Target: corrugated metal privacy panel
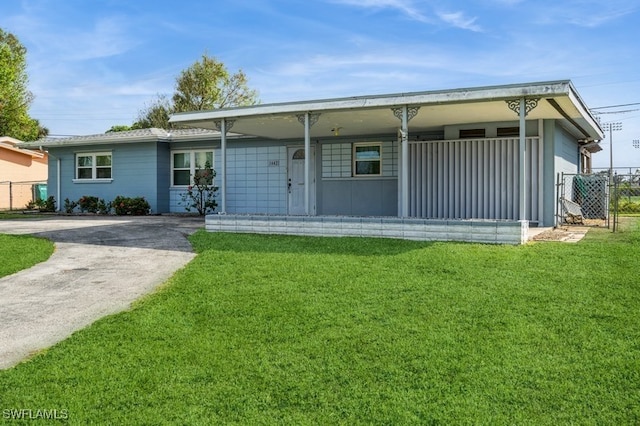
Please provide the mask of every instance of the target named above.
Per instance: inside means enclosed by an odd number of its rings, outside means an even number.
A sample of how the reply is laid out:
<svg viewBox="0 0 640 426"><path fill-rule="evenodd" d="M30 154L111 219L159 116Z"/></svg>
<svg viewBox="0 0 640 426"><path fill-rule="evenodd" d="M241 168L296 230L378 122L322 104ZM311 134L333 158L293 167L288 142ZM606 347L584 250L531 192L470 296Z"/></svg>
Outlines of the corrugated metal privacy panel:
<svg viewBox="0 0 640 426"><path fill-rule="evenodd" d="M480 218L487 219L519 219L519 185L518 138L485 139L411 142L409 172L410 216L423 218L464 219ZM538 137L528 137L526 141L526 163L525 167L527 191L527 219L535 222L542 219L543 146Z"/></svg>

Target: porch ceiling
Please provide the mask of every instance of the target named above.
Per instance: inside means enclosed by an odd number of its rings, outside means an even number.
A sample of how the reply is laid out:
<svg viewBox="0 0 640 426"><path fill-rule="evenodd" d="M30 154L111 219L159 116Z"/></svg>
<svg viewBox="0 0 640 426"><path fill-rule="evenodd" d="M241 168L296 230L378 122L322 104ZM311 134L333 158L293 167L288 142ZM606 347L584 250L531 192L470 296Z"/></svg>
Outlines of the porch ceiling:
<svg viewBox="0 0 640 426"><path fill-rule="evenodd" d="M400 126L400 120L394 116L392 108L404 105L420 107L418 113L409 123L409 132L414 135L428 131L441 130L443 126L485 122L518 121L518 115L507 107L505 100L515 98L509 93L491 93L485 96L460 96L460 92L449 92L455 96L443 96L444 92L403 95L391 95L387 97L356 98L288 104L260 105L253 107L237 108L208 112L179 114L172 117L171 121L188 126L215 129L215 121L223 118L234 121L231 132L273 139L302 139L304 135L303 125L298 121L297 115L307 112L319 114L317 122L311 127L311 138L331 137L337 133L341 136L358 136L382 134L394 134ZM543 96L527 96L540 98L538 106L528 113L527 120L554 119L562 121L564 126L579 139L601 140L601 132L576 95L572 97L571 91L564 90L559 93L542 93Z"/></svg>

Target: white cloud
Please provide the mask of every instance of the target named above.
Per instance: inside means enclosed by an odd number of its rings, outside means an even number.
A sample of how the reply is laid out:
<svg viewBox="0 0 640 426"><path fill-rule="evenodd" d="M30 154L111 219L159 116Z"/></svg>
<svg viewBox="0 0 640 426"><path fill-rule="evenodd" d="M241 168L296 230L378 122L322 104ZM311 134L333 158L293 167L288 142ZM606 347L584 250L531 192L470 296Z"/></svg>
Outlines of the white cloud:
<svg viewBox="0 0 640 426"><path fill-rule="evenodd" d="M332 0L333 3L337 3L366 8L382 9L386 8L395 9L403 13L413 19L420 21L427 22L429 21L426 16L413 6L413 2L409 0Z"/></svg>
<svg viewBox="0 0 640 426"><path fill-rule="evenodd" d="M421 22L434 25L443 23L451 27L477 32L483 30L480 26L476 24L477 17L467 17L464 12L460 11L456 12L434 12L433 15L439 19L436 19L418 9L411 0L331 0L335 3L337 3L364 8L383 9L395 9L412 19ZM510 2L515 0L506 0Z"/></svg>
<svg viewBox="0 0 640 426"><path fill-rule="evenodd" d="M597 0L568 0L570 1L557 2L547 5L542 9L544 13L538 10L538 15L537 22L543 24L568 24L586 28L597 28L636 12L640 9L640 5L634 0L611 0L604 2Z"/></svg>
<svg viewBox="0 0 640 426"><path fill-rule="evenodd" d="M441 12L437 13L438 17L444 22L453 26L461 29L468 30L476 32L481 32L482 28L476 24L477 17L470 18L466 17L464 13L459 11L460 12L448 12L450 13Z"/></svg>
<svg viewBox="0 0 640 426"><path fill-rule="evenodd" d="M416 6L412 0L331 0L332 2L361 8L384 9L394 9L402 13L413 20L433 25L444 24L455 28L477 32L482 31L481 25L476 24L477 17L467 17L464 12L460 11L454 12L433 12L432 16L423 12ZM501 0L511 2L520 0Z"/></svg>

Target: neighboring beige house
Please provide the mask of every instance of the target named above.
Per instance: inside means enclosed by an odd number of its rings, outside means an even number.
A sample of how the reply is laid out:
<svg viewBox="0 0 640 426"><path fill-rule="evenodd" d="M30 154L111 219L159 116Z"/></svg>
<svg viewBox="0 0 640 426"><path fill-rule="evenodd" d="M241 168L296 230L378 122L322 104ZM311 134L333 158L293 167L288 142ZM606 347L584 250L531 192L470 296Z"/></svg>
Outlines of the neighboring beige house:
<svg viewBox="0 0 640 426"><path fill-rule="evenodd" d="M33 200L34 194L34 185L47 183L48 168L47 164L48 160L47 152L20 148L21 141L10 137L0 136L0 209L19 209L24 208L26 204Z"/></svg>

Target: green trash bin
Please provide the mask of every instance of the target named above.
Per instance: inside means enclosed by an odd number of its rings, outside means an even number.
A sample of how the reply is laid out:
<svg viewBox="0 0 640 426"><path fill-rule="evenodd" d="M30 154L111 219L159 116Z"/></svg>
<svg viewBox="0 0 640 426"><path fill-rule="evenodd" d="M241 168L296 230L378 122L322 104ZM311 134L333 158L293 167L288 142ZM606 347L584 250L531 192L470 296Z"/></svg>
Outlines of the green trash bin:
<svg viewBox="0 0 640 426"><path fill-rule="evenodd" d="M34 194L36 201L41 200L47 200L48 195L47 190L47 184L37 184L35 185L34 186Z"/></svg>

